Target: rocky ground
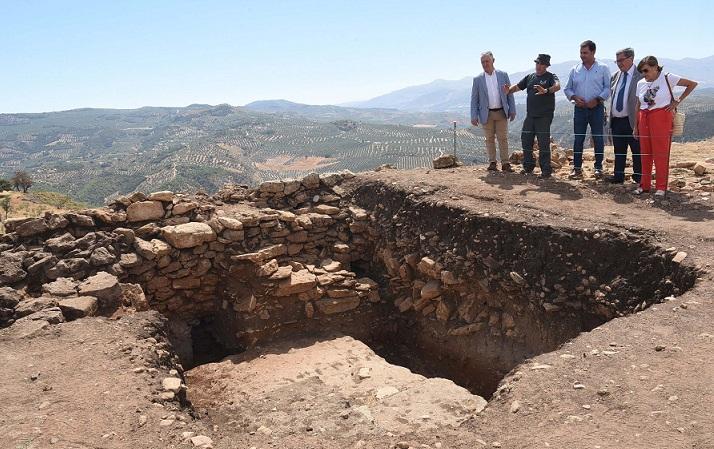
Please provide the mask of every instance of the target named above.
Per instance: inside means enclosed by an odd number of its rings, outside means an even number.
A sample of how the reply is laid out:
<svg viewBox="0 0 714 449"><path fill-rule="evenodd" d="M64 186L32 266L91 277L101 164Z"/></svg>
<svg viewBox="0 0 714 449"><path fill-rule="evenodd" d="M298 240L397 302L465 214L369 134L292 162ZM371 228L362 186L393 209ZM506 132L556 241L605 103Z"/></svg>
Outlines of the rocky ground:
<svg viewBox="0 0 714 449"><path fill-rule="evenodd" d="M480 217L496 217L519 224L587 231L619 232L633 239L645 239L676 257L676 263L701 270L693 289L634 314L614 319L568 341L556 350L526 360L507 375L483 411L474 396L449 396L448 391L465 392L449 383L427 380L388 365L355 340L296 345L261 346L221 363L202 366L185 374L167 338L168 324L157 312L133 312L146 306L142 291L127 302L134 285L116 280L126 270L138 269L137 262L118 255L138 245L127 243L129 231L96 232L92 239L60 240L11 253L25 254L1 273L19 284L25 269L61 280L54 248L72 243L76 258L88 258L82 267L61 266L61 270L82 269L83 281L46 283L37 299L14 298L16 289L0 291L3 307L11 304L10 326L0 331L0 420L2 447L17 448L131 448L196 447L235 448L332 448L336 447L461 448L486 447L521 448L714 448L714 382L714 279L710 271L714 255L713 212L707 181L711 165L706 148L673 157L673 164L696 163L680 173L685 184L662 201L630 195L631 186L612 186L588 177L583 181L565 181L566 167L552 180L469 167L439 170L383 171L361 174L338 188L345 194L367 185L380 185L404 194L418 205L439 205ZM181 218L208 209L181 199L153 215L175 221L161 232L143 227L137 234L155 236L139 253L148 261L170 256L189 265L177 271L196 269L207 252L221 252L204 241L218 233L228 246L249 236L251 227L224 216L219 230ZM260 262L260 269L274 274L287 266L289 279L309 277L310 288L333 267L304 264L271 264L272 248L267 255L258 251L242 257ZM305 219L278 213L263 225L253 224L259 236L263 227L277 239L276 228ZM93 217L106 223L138 211L137 203L147 206L141 212L154 213L147 201L138 201L125 211L97 212ZM53 221L16 223L17 228L31 237L58 224ZM170 284L179 306L187 306L185 289L199 288L176 277ZM372 285L345 272L348 281L367 299ZM124 307L91 318L122 296ZM308 282L289 282L290 294L300 295ZM413 393L386 395L385 386L408 392L404 385L416 385ZM325 204L316 220L340 212ZM351 211L358 224L365 221L363 210ZM80 226L80 216L74 215L68 226ZM630 254L632 267L639 264L636 254ZM348 307L371 303L355 299ZM225 207L234 217L242 212ZM583 239L583 249L594 245ZM52 304L38 298L55 298ZM253 301L245 309L255 311Z"/></svg>

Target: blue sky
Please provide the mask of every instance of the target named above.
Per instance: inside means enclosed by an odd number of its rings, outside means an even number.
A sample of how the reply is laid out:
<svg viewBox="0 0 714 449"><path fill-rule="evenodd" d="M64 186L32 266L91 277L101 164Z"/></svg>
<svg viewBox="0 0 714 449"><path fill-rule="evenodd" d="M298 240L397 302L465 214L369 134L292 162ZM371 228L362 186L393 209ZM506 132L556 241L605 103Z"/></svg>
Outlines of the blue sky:
<svg viewBox="0 0 714 449"><path fill-rule="evenodd" d="M439 79L457 79L480 72L479 53L491 49L496 55L496 67L512 72L529 69L537 52L550 52L554 62L577 59L579 42L590 38L598 44L597 56L613 58L616 49L632 45L639 55L652 54L665 58L704 57L714 54L714 15L712 6L703 0L631 2L622 0L533 2L467 1L317 1L180 1L144 0L42 1L0 0L0 112L35 112L87 107L181 106L197 103L240 105L258 99L284 98L304 103L324 104L366 99L400 88ZM671 20L671 27L666 20L657 17L664 11Z"/></svg>

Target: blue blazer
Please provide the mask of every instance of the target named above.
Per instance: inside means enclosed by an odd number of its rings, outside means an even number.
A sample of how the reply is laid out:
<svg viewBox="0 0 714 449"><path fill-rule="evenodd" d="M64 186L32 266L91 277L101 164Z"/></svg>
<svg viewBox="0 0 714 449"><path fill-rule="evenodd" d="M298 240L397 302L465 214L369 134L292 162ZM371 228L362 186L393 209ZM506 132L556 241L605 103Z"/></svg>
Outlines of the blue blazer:
<svg viewBox="0 0 714 449"><path fill-rule="evenodd" d="M471 120L477 118L480 124L486 123L488 119L489 106L487 86L484 73L482 73L473 79L473 83L471 99ZM512 112L516 113L516 108L513 94L506 95L502 90L502 86L506 84L510 85L510 80L507 73L499 70L495 70L499 89L498 89L506 117Z"/></svg>

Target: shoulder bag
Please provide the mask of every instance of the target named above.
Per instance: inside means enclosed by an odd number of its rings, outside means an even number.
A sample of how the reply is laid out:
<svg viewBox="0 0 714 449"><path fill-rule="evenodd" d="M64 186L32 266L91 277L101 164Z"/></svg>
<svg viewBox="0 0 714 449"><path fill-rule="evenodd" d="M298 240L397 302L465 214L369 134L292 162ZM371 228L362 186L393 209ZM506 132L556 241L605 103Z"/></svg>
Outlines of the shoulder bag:
<svg viewBox="0 0 714 449"><path fill-rule="evenodd" d="M673 119L672 136L681 136L683 133L686 115L685 114L674 109L673 114ZM667 74L665 74L665 80L669 90L672 100L674 100L673 92L668 79Z"/></svg>

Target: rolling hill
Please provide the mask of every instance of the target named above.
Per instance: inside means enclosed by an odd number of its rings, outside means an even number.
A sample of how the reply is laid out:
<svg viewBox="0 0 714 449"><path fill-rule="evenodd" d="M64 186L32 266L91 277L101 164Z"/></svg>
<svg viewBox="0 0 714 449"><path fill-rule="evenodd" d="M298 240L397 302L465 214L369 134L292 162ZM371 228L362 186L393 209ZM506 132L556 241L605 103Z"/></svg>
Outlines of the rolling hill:
<svg viewBox="0 0 714 449"><path fill-rule="evenodd" d="M184 108L144 108L132 110L87 109L37 114L0 114L0 177L9 178L18 169L28 170L35 182L35 188L58 191L90 204L100 204L110 198L136 190L148 191L165 190L183 191L200 189L214 191L225 183L253 184L269 179L301 176L312 171L322 172L346 169L361 172L386 163L403 168L428 166L436 155L452 151L452 133L449 129L367 123L351 120L319 121L292 114L269 114L227 105L192 105ZM469 161L483 161L483 138L462 128L458 133L462 157Z"/></svg>

